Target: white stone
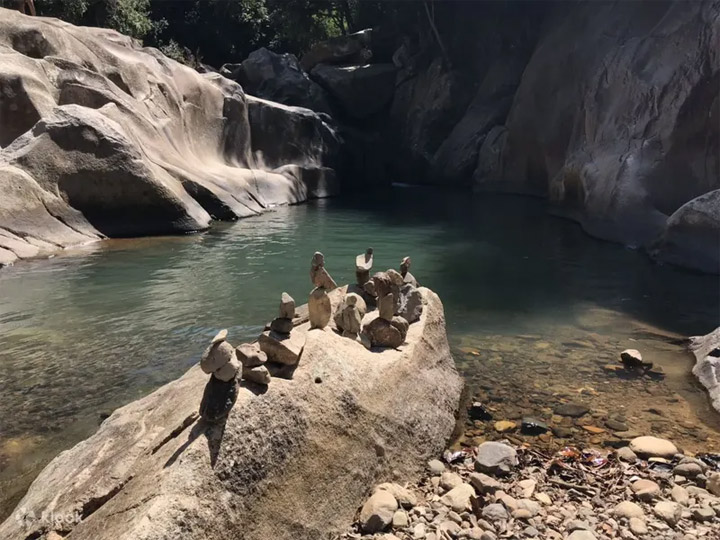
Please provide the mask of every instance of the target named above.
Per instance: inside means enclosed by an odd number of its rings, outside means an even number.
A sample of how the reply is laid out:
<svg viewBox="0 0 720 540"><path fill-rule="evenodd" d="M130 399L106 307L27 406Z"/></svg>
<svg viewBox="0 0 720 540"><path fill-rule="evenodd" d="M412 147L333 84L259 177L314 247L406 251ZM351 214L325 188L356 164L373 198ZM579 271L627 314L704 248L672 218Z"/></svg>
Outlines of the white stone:
<svg viewBox="0 0 720 540"><path fill-rule="evenodd" d="M617 504L614 508L612 512L614 516L628 519L633 517L642 518L644 517L644 512L642 508L634 502L628 501L624 501Z"/></svg>
<svg viewBox="0 0 720 540"><path fill-rule="evenodd" d="M671 526L675 525L682 518L682 510L681 506L674 502L668 501L659 501L653 509L655 515L664 520Z"/></svg>
<svg viewBox="0 0 720 540"><path fill-rule="evenodd" d="M441 474L440 481L440 486L444 489L448 491L464 483L461 476L456 473L450 471L446 471Z"/></svg>
<svg viewBox="0 0 720 540"><path fill-rule="evenodd" d="M398 508L398 504L395 498L387 490L378 490L366 501L361 510L360 515L360 524L363 532L370 534L380 532L389 526L392 522L395 513Z"/></svg>
<svg viewBox="0 0 720 540"><path fill-rule="evenodd" d="M473 487L468 484L463 483L448 491L440 500L442 503L457 512L463 512L471 508L470 499L475 493Z"/></svg>
<svg viewBox="0 0 720 540"><path fill-rule="evenodd" d="M678 453L677 447L670 441L656 437L650 436L643 436L633 439L630 443L629 448L638 455L647 458L652 457L671 458Z"/></svg>

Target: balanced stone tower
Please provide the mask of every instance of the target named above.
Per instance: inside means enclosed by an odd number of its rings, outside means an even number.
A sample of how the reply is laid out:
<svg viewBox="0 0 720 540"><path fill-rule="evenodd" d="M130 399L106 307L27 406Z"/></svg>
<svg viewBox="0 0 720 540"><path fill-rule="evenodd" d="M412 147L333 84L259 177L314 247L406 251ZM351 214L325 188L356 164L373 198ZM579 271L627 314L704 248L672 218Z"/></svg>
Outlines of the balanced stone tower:
<svg viewBox="0 0 720 540"><path fill-rule="evenodd" d="M231 344L226 341L228 332L225 328L216 335L202 355L200 365L203 372L211 375L203 394L200 407L200 413L203 419L210 422L217 422L225 418L234 405L238 395L238 388L236 377L241 367L240 363L237 358L235 350Z"/></svg>
<svg viewBox="0 0 720 540"><path fill-rule="evenodd" d="M310 294L308 302L308 307L310 323L311 328L322 329L326 327L330 320L332 313L331 303L327 292L336 288L337 286L335 282L324 267L324 255L320 252L316 252L313 256L311 263L310 275L311 281L315 287Z"/></svg>

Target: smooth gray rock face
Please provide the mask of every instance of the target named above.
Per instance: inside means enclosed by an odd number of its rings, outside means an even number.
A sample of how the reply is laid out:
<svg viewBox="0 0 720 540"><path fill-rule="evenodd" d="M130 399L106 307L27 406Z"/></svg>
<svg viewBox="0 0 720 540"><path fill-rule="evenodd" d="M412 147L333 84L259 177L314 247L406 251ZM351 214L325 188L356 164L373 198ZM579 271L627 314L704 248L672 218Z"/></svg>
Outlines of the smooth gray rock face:
<svg viewBox="0 0 720 540"><path fill-rule="evenodd" d="M53 508L55 515L83 517L62 525L62 537L98 540L167 540L224 540L228 538L304 540L338 536L351 525L372 487L396 474L405 479L421 474L429 460L442 452L453 430L463 384L449 351L441 302L430 290L422 289L427 302L421 320L411 326L403 350L368 351L358 343L328 331L310 331L308 322L294 329L308 337L292 380L274 377L266 389L249 384L224 384L238 393L226 418L221 415L228 401L223 400L209 417L220 421L214 425L196 418L207 377L198 366L145 398L116 410L89 439L58 455L39 475L14 513L0 527L0 539L45 538L48 521L35 520L26 528L21 509L39 516L42 509ZM307 489L310 472L313 488Z"/></svg>
<svg viewBox="0 0 720 540"><path fill-rule="evenodd" d="M201 74L162 55L157 49L142 48L137 41L109 29L77 27L55 19L25 16L17 11L0 8L0 47L4 52L0 73L0 193L0 265L109 236L186 233L207 228L212 219L232 220L253 215L278 204L292 204L337 192L332 166L339 138L316 112L246 97L240 85L214 73ZM287 144L277 144L279 133Z"/></svg>
<svg viewBox="0 0 720 540"><path fill-rule="evenodd" d="M337 66L321 64L311 70L311 78L316 81L338 102L343 114L358 119L363 119L382 111L391 101L395 92L396 69L393 64L375 64L344 66Z"/></svg>
<svg viewBox="0 0 720 540"><path fill-rule="evenodd" d="M297 364L301 353L305 344L306 337L304 332L294 331L289 334L280 334L272 331L262 332L258 339L258 343L261 350L266 354L269 361L278 364L288 365L292 366Z"/></svg>
<svg viewBox="0 0 720 540"><path fill-rule="evenodd" d="M690 349L696 359L696 363L692 370L694 374L706 389L708 393L713 407L720 413L720 326L706 336L696 336L690 338Z"/></svg>
<svg viewBox="0 0 720 540"><path fill-rule="evenodd" d="M400 307L398 311L398 315L401 316L411 324L419 319L423 308L422 296L417 288L410 283L407 283L400 288ZM407 275L412 276L409 272Z"/></svg>
<svg viewBox="0 0 720 540"><path fill-rule="evenodd" d="M319 112L330 113L331 111L325 91L316 83L310 79L300 66L295 56L291 54L277 54L263 47L253 52L240 64L233 70L228 71L227 76L238 82L246 92L252 95L287 105L303 107Z"/></svg>
<svg viewBox="0 0 720 540"><path fill-rule="evenodd" d="M475 463L476 471L500 475L508 474L518 463L516 450L508 445L498 442L490 441L481 444L478 448Z"/></svg>
<svg viewBox="0 0 720 540"><path fill-rule="evenodd" d="M674 212L667 220L665 228L658 239L651 247L651 254L658 260L681 266L696 268L709 273L720 273L720 198L720 188L689 201Z"/></svg>

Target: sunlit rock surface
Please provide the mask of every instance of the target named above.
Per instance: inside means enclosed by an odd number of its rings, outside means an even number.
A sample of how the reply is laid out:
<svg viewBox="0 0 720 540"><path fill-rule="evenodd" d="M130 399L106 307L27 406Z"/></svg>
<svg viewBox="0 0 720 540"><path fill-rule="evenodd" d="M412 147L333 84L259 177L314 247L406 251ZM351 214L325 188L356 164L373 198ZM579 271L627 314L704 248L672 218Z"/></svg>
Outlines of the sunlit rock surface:
<svg viewBox="0 0 720 540"><path fill-rule="evenodd" d="M238 399L225 424L204 424L196 415L207 377L197 365L180 378L144 398L119 409L105 420L96 434L55 458L40 474L14 512L0 527L0 537L9 540L35 538L53 529L74 539L103 540L176 538L206 540L232 538L263 539L318 539L348 527L371 487L381 481L409 479L421 472L426 462L443 450L453 430L463 384L448 347L443 307L435 292L421 288L425 305L420 320L410 326L406 342L398 349L368 350L355 340L342 337L329 328L310 330L306 321L293 330L308 335L299 363L290 380L275 376L268 387L241 383ZM47 519L48 514L62 518L61 523ZM344 289L331 292L338 301ZM307 320L302 308L298 320Z"/></svg>
<svg viewBox="0 0 720 540"><path fill-rule="evenodd" d="M0 14L0 192L0 264L108 236L183 233L207 228L212 218L230 220L256 214L272 206L297 202L335 192L335 179L329 167L337 141L333 130L313 111L263 102L263 114L251 112L261 105L250 105L240 85L217 74L200 74L110 29L77 27L55 19L25 16L16 11L1 9Z"/></svg>

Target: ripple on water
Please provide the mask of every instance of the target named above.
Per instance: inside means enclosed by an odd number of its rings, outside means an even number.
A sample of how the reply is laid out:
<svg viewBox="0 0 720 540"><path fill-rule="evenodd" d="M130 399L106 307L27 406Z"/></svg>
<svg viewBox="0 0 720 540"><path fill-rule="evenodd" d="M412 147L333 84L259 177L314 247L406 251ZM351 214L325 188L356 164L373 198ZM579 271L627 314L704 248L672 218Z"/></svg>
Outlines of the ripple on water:
<svg viewBox="0 0 720 540"><path fill-rule="evenodd" d="M717 432L703 395L688 376L691 360L678 345L667 341L665 333L688 335L707 332L718 325L718 280L652 264L642 253L588 238L572 223L548 216L538 201L500 197L476 199L424 190L400 189L368 201L325 201L285 208L231 224L220 224L207 233L189 236L106 241L66 252L50 260L25 262L0 272L0 419L0 514L5 514L42 466L57 453L93 432L102 414L137 398L182 374L194 363L218 328L229 328L232 342L254 338L276 313L280 292L287 291L301 304L310 290L308 271L311 254L319 249L326 254L328 269L338 283L354 281L354 257L372 245L377 269L397 267L402 256L412 255L414 275L440 295L445 306L449 334L459 366L478 396L506 398L495 403L499 414L520 414L528 411L552 422L550 411L555 402L576 397L583 387L594 410L611 410L641 394L643 401L635 421L638 429L669 433L691 446L697 433L708 433L707 444L715 444ZM666 368L668 378L660 384L610 379L600 365L614 360L619 350L636 347ZM659 400L666 415L651 419L645 410ZM526 411L507 409L500 403L525 403L517 398L527 396Z"/></svg>

